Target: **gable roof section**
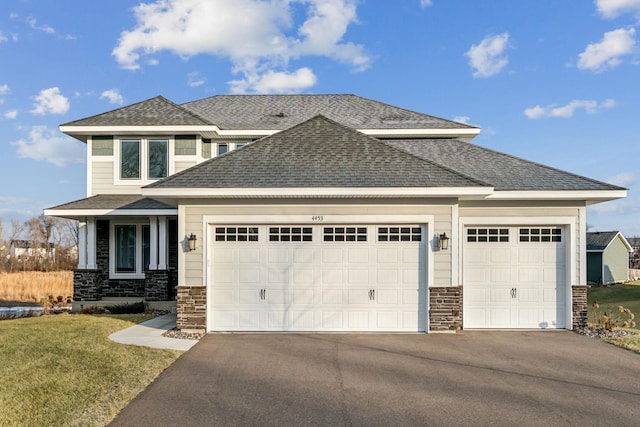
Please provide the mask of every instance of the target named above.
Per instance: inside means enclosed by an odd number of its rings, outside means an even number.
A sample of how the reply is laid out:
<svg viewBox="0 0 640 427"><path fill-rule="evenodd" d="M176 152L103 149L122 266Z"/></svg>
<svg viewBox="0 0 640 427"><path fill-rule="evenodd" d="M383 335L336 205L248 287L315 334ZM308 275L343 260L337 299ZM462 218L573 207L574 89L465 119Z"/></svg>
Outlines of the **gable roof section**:
<svg viewBox="0 0 640 427"><path fill-rule="evenodd" d="M586 238L587 252L601 252L605 250L612 242L615 238L619 237L628 250L633 249L629 243L619 231L607 231L605 232L587 232Z"/></svg>
<svg viewBox="0 0 640 427"><path fill-rule="evenodd" d="M387 142L393 146L456 171L463 172L477 180L487 182L493 185L497 191L626 191L626 189L560 170L489 149L470 143L454 139L422 139L418 140L393 140Z"/></svg>
<svg viewBox="0 0 640 427"><path fill-rule="evenodd" d="M76 126L164 126L189 125L193 126L202 125L212 125L210 123L193 112L185 109L161 96L158 96L153 98L117 109L93 116L63 124L61 127Z"/></svg>
<svg viewBox="0 0 640 427"><path fill-rule="evenodd" d="M222 129L250 129L280 130L287 129L318 115L323 115L330 119L354 129L477 129L476 127L412 111L354 95L343 94L339 95L321 94L323 95L220 95L181 104L184 108L197 114Z"/></svg>
<svg viewBox="0 0 640 427"><path fill-rule="evenodd" d="M71 202L45 209L45 215L49 215L73 218L85 216L104 215L148 216L149 215L173 215L177 214L177 208L167 203L147 197L139 195L98 195Z"/></svg>
<svg viewBox="0 0 640 427"><path fill-rule="evenodd" d="M363 134L322 116L317 116L289 129L261 139L238 149L212 159L145 187L144 194L156 194L153 190L185 189L246 188L252 189L279 188L418 188L481 188L483 193L493 190L490 185L396 148L375 138Z"/></svg>

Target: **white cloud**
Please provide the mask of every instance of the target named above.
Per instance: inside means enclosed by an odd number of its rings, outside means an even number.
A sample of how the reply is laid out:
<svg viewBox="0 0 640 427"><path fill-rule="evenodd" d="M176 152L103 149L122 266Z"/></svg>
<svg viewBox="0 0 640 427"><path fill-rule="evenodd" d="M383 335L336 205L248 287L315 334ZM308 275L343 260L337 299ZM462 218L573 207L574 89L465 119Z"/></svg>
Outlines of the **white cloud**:
<svg viewBox="0 0 640 427"><path fill-rule="evenodd" d="M122 105L124 101L123 96L120 94L118 89L113 88L102 92L101 96L100 94L100 99L106 99L112 104Z"/></svg>
<svg viewBox="0 0 640 427"><path fill-rule="evenodd" d="M606 182L610 184L615 185L622 187L629 187L636 182L635 172L623 172L614 176L613 176L606 179Z"/></svg>
<svg viewBox="0 0 640 427"><path fill-rule="evenodd" d="M206 82L205 78L201 76L199 72L192 72L187 75L187 82L188 86L193 87L198 87L202 85Z"/></svg>
<svg viewBox="0 0 640 427"><path fill-rule="evenodd" d="M457 116L452 119L452 120L456 122L465 124L469 124L470 117L466 116Z"/></svg>
<svg viewBox="0 0 640 427"><path fill-rule="evenodd" d="M469 59L469 63L473 70L473 78L487 78L497 74L508 64L508 59L504 52L508 46L509 34L506 32L498 35L485 37L478 45L472 45L470 49L465 54Z"/></svg>
<svg viewBox="0 0 640 427"><path fill-rule="evenodd" d="M45 126L35 126L31 128L28 139L23 139L10 143L17 147L17 153L20 158L27 158L40 161L44 160L60 167L64 167L70 164L84 163L85 159L85 149L80 142L68 137L62 136L56 129L50 129Z"/></svg>
<svg viewBox="0 0 640 427"><path fill-rule="evenodd" d="M43 89L37 97L36 95L36 102L34 105L35 108L30 112L34 114L43 115L48 113L53 114L64 114L69 110L70 106L68 99L60 93L60 89L57 87L51 87L53 88Z"/></svg>
<svg viewBox="0 0 640 427"><path fill-rule="evenodd" d="M3 96L9 93L9 88L7 84L2 84L4 85L0 85L0 96Z"/></svg>
<svg viewBox="0 0 640 427"><path fill-rule="evenodd" d="M202 0L159 0L153 3L143 3L133 9L137 24L134 29L122 32L117 45L112 53L118 63L125 69L139 69L141 60L160 51L167 50L183 58L204 54L228 58L233 65L232 72L242 74L243 78L229 83L238 86L235 81L258 82L273 81L271 73L287 75L299 74L300 70L293 73L287 70L289 60L311 55L322 56L350 65L356 71L366 70L371 64L373 58L367 54L363 46L343 40L349 25L357 22L356 9L356 0ZM294 19L302 9L306 14L304 22L298 25ZM275 87L262 85L260 90L275 91ZM245 91L258 92L257 88L249 84ZM293 87L284 87L285 91L291 91Z"/></svg>
<svg viewBox="0 0 640 427"><path fill-rule="evenodd" d="M29 17L24 21L33 29L39 30L49 34L56 34L56 31L51 26L47 25L38 25L36 19L32 17Z"/></svg>
<svg viewBox="0 0 640 427"><path fill-rule="evenodd" d="M602 110L613 108L616 104L614 100L609 99L599 103L594 100L573 100L563 106L559 106L553 104L543 107L539 105L524 110L524 114L530 119L551 118L571 118L577 110L583 110L589 114L596 114Z"/></svg>
<svg viewBox="0 0 640 427"><path fill-rule="evenodd" d="M292 73L288 72L283 72L267 71L266 73L249 76L241 80L236 80L229 82L232 93L246 93L250 88L258 93L268 94L269 93L296 93L309 88L315 85L317 81L317 78L310 68L303 67Z"/></svg>
<svg viewBox="0 0 640 427"><path fill-rule="evenodd" d="M8 39L1 30L0 32L0 43L5 42L9 41L8 40Z"/></svg>
<svg viewBox="0 0 640 427"><path fill-rule="evenodd" d="M4 117L7 119L14 119L17 117L18 113L18 111L16 110L9 110L5 112Z"/></svg>
<svg viewBox="0 0 640 427"><path fill-rule="evenodd" d="M596 5L599 13L605 18L614 18L624 13L635 13L636 15L640 14L640 0L596 0Z"/></svg>
<svg viewBox="0 0 640 427"><path fill-rule="evenodd" d="M589 44L584 51L579 55L578 68L599 72L616 67L622 63L621 57L631 53L635 45L635 28L624 29L622 28L605 33L601 42Z"/></svg>
<svg viewBox="0 0 640 427"><path fill-rule="evenodd" d="M421 7L425 8L431 6L432 6L433 3L432 0L420 0L420 3Z"/></svg>

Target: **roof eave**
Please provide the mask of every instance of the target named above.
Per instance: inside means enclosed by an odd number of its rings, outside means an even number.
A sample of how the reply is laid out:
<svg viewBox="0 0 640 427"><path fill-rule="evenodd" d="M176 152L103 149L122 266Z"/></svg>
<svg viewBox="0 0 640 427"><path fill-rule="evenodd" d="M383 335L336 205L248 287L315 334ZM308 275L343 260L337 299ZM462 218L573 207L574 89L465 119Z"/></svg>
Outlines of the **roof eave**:
<svg viewBox="0 0 640 427"><path fill-rule="evenodd" d="M627 197L627 190L560 190L530 191L496 191L487 197L487 199L494 200L581 200L586 201L588 205L619 199Z"/></svg>
<svg viewBox="0 0 640 427"><path fill-rule="evenodd" d="M217 126L211 125L186 125L146 126L67 126L63 125L59 127L60 131L81 141L87 142L89 136L98 135L164 135L187 134L199 134L206 138L216 138L220 130Z"/></svg>

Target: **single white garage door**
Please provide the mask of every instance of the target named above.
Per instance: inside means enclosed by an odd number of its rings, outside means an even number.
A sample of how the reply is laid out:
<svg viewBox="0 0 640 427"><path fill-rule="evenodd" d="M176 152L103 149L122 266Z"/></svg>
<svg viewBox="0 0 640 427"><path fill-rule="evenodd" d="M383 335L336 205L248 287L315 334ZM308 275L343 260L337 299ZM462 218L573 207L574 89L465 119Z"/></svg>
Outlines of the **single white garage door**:
<svg viewBox="0 0 640 427"><path fill-rule="evenodd" d="M463 290L463 323L465 328L565 328L566 260L564 231L562 227L512 226L508 227L466 227L464 233L463 273L464 277Z"/></svg>
<svg viewBox="0 0 640 427"><path fill-rule="evenodd" d="M306 225L286 224L282 225L211 225L211 256L208 309L208 329L217 331L426 331L426 244L425 225Z"/></svg>

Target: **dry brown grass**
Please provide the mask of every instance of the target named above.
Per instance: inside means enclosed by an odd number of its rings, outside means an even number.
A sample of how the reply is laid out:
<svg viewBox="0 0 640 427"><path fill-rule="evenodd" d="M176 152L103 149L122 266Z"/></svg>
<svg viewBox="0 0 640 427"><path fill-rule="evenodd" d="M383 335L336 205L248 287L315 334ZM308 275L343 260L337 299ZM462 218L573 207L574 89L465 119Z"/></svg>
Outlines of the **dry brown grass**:
<svg viewBox="0 0 640 427"><path fill-rule="evenodd" d="M58 271L54 272L30 272L0 273L0 303L5 302L40 303L44 300L48 300L50 295L56 298L61 295L65 300L69 296L73 295L73 273L69 271Z"/></svg>

